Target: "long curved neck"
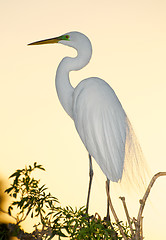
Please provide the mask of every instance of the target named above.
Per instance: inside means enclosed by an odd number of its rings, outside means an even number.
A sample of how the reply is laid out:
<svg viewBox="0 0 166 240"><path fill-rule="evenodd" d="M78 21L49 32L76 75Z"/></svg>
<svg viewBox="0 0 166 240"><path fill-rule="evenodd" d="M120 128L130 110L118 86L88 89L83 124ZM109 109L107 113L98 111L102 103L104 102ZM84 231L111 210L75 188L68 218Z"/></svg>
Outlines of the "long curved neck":
<svg viewBox="0 0 166 240"><path fill-rule="evenodd" d="M56 75L55 83L57 92L60 102L64 109L71 118L73 119L72 103L73 97L74 88L72 86L69 79L69 73L70 71L74 71L82 69L83 67L87 65L90 60L92 54L92 50L91 45L88 49L84 48L77 49L78 55L74 58L67 57L63 58L59 65L57 70Z"/></svg>

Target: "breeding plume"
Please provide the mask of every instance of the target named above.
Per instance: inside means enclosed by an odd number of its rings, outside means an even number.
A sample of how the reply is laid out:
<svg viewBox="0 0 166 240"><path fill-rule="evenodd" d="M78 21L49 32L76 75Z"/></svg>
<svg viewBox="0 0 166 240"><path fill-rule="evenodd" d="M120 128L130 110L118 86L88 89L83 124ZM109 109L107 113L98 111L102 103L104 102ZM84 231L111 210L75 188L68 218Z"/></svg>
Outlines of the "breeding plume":
<svg viewBox="0 0 166 240"><path fill-rule="evenodd" d="M133 142L133 135L131 126L124 110L113 89L102 79L95 77L91 77L83 80L78 84L76 88L73 88L70 82L69 75L70 71L80 70L88 64L91 58L92 52L92 48L90 40L83 34L79 32L70 32L61 36L32 43L28 45L34 45L55 43L59 43L73 48L77 50L78 55L74 58L68 57L63 58L57 69L55 83L57 92L60 102L64 109L74 122L77 131L89 154L90 168L90 179L87 203L87 210L88 212L89 199L93 173L91 156L94 158L107 178L108 184L110 180L114 182L121 180L123 172L130 171L124 165L128 166L129 160L130 159L126 158L127 154L133 154L129 164L135 166L137 163L137 159L134 148L138 151L139 147L135 147L136 142ZM108 207L107 209L107 217L109 216ZM126 174L130 175L130 172Z"/></svg>

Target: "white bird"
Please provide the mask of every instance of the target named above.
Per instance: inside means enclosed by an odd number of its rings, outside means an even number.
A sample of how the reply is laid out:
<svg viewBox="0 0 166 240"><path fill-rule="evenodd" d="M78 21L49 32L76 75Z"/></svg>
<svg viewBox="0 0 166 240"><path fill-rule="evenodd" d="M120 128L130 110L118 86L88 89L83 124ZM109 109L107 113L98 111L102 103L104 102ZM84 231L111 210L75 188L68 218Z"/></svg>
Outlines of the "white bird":
<svg viewBox="0 0 166 240"><path fill-rule="evenodd" d="M55 38L38 41L28 45L34 45L54 43L60 43L72 47L77 50L78 55L74 58L66 57L61 61L57 69L55 83L57 92L60 102L67 113L73 120L77 131L89 154L90 166L90 179L87 203L87 212L88 212L90 192L93 174L91 155L95 159L106 177L109 185L109 181L118 182L122 177L123 171L127 170L129 176L131 170L125 169L124 162L126 155L130 153L132 156L132 160L130 160L131 165L137 169L138 162L136 154L134 153L135 149L139 153L139 146L133 142L133 134L131 126L124 110L113 89L102 79L95 77L88 78L83 80L74 88L72 86L70 82L69 75L70 71L80 70L88 64L91 58L92 52L92 48L90 40L83 34L79 32L70 32ZM107 205L107 218L109 218L109 209Z"/></svg>

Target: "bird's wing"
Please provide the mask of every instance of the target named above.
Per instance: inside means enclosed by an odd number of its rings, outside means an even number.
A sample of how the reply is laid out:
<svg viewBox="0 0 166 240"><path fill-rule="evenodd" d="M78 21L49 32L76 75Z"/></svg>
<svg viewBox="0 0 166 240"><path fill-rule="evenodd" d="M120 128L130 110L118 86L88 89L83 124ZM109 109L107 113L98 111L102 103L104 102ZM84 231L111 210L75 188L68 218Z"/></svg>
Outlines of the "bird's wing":
<svg viewBox="0 0 166 240"><path fill-rule="evenodd" d="M89 154L93 156L108 179L112 181L116 182L121 179L123 170L125 154L126 128L126 115L115 93L112 89L107 83L100 79L96 78L91 78L82 81L76 88L73 97L73 113L75 125L78 132Z"/></svg>

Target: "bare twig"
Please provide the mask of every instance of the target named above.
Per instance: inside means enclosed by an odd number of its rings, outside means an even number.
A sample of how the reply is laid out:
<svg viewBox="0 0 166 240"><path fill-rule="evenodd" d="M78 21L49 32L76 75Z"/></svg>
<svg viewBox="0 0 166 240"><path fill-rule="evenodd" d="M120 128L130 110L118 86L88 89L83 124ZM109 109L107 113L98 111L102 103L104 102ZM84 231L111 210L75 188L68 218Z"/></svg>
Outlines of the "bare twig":
<svg viewBox="0 0 166 240"><path fill-rule="evenodd" d="M140 217L141 219L142 215L145 205L147 199L149 195L151 189L154 183L158 177L162 176L166 176L166 172L160 172L156 174L152 177L152 178L143 197L140 201L140 208L138 213L137 222L140 222Z"/></svg>
<svg viewBox="0 0 166 240"><path fill-rule="evenodd" d="M141 217L140 222L140 240L143 240L143 217Z"/></svg>
<svg viewBox="0 0 166 240"><path fill-rule="evenodd" d="M8 213L8 212L0 208L0 212L4 213L5 214L6 214L11 217L15 220L17 221L17 218L16 218Z"/></svg>
<svg viewBox="0 0 166 240"><path fill-rule="evenodd" d="M140 201L140 206L136 222L135 221L136 231L136 239L140 239L142 240L143 238L143 232L142 227L143 229L142 223L142 219L143 219L142 215L145 205L147 199L149 195L151 189L153 185L157 179L158 177L162 176L166 176L166 172L160 172L156 174L152 177L152 178L149 184L143 197Z"/></svg>
<svg viewBox="0 0 166 240"><path fill-rule="evenodd" d="M33 205L31 205L27 212L25 216L23 215L19 221L17 219L17 221L18 226L21 222L25 221L25 220L29 214L31 210L31 206Z"/></svg>
<svg viewBox="0 0 166 240"><path fill-rule="evenodd" d="M108 201L109 201L109 205L115 220L122 236L125 240L127 240L127 238L123 230L123 229L119 223L119 220L113 206L109 193L108 184L106 180L106 190Z"/></svg>
<svg viewBox="0 0 166 240"><path fill-rule="evenodd" d="M47 237L52 236L52 231L51 227L44 228L44 225L41 230L37 229L37 228L31 233L24 232L24 230L22 230L18 224L13 224L9 223L8 226L8 228L11 234L18 232L17 233L17 238L23 240L23 239L26 240L39 240L44 239L43 236L46 235Z"/></svg>
<svg viewBox="0 0 166 240"><path fill-rule="evenodd" d="M127 219L130 229L132 236L134 236L134 233L130 218L129 214L125 200L125 197L119 197L121 200L122 201L125 212Z"/></svg>
<svg viewBox="0 0 166 240"><path fill-rule="evenodd" d="M131 222L125 199L124 197L120 197L121 201L122 201L125 212L130 229L132 235L132 239L137 240L143 240L143 218L142 216L146 201L153 186L157 178L161 176L166 176L166 172L159 172L153 176L147 188L143 197L140 201L140 206L138 214L137 219L133 218L133 220L135 227L135 234L131 223ZM119 220L115 211L113 207L111 199L109 195L107 181L106 183L106 190L110 208L117 224L119 228L121 234L125 240L127 239L121 226L119 223Z"/></svg>

